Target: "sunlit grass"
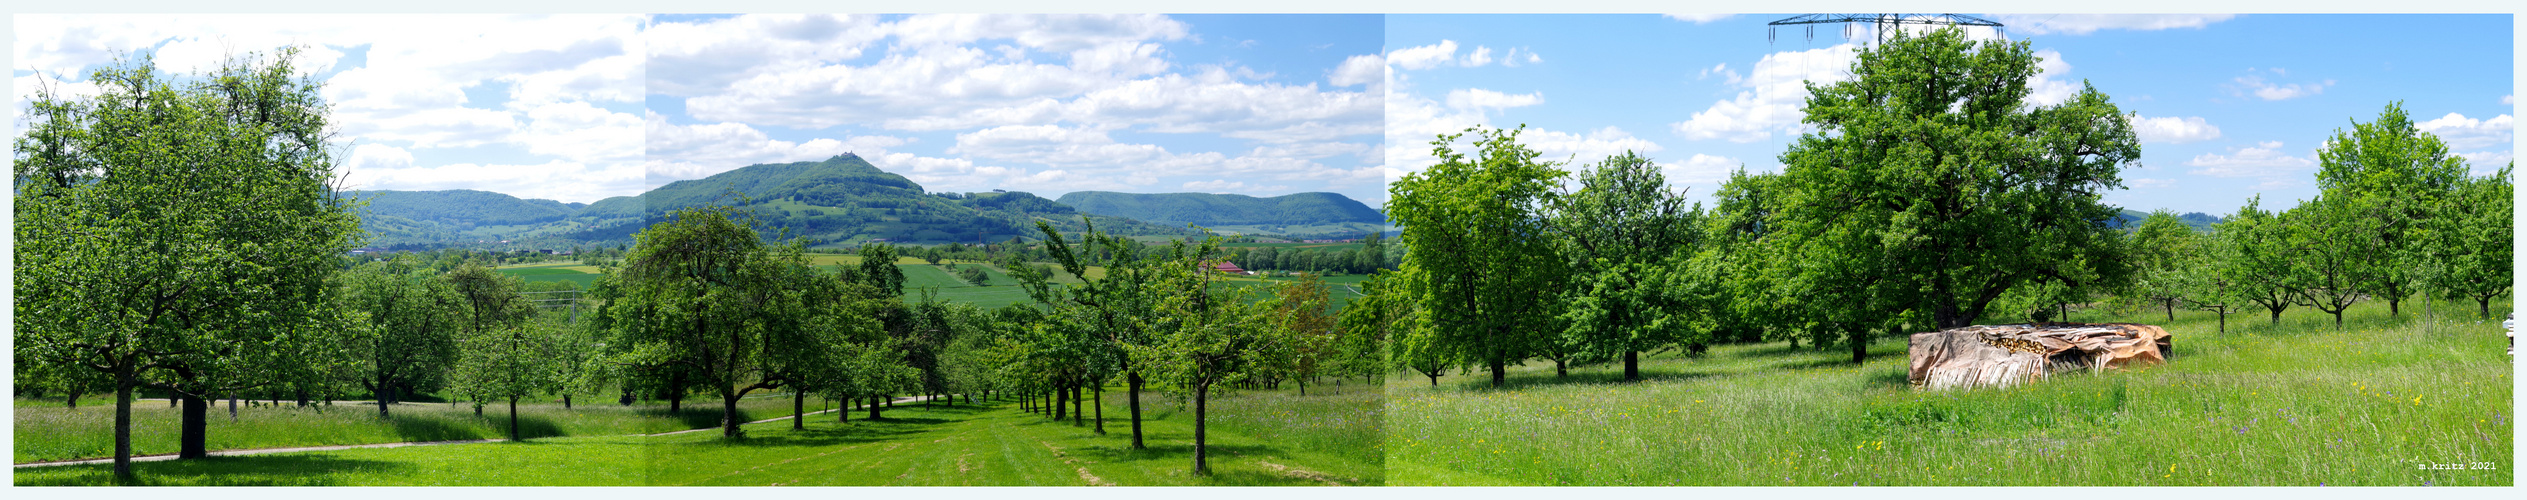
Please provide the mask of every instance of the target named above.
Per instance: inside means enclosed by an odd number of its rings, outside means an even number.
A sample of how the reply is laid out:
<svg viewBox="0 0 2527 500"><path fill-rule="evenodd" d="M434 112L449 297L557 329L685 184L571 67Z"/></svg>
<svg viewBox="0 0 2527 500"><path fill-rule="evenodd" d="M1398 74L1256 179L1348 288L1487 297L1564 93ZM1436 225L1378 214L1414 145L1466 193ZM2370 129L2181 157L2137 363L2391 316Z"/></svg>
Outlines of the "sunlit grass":
<svg viewBox="0 0 2527 500"><path fill-rule="evenodd" d="M207 448L221 450L506 438L508 422L506 404L489 406L477 417L469 404L413 403L393 405L390 418L380 419L374 404L338 403L330 407L283 405L240 406L236 420L230 420L224 400L211 409L206 430ZM688 399L681 413L669 414L662 402L643 402L626 408L611 401L580 400L568 411L556 402L521 403L519 410L521 434L528 438L655 433L718 425L721 411L715 398ZM109 397L85 398L78 409L67 409L57 400L20 400L14 409L13 463L112 457L113 406ZM134 403L133 443L135 455L171 454L177 452L179 409L169 407L164 400L145 400ZM740 413L753 420L788 414L791 404L785 395L741 400ZM817 400L810 398L810 409L816 408Z"/></svg>
<svg viewBox="0 0 2527 500"><path fill-rule="evenodd" d="M134 464L143 484L174 485L1087 485L1375 485L1383 481L1380 465L1352 448L1375 434L1376 425L1361 423L1376 414L1374 391L1297 398L1266 391L1251 391L1219 400L1210 432L1212 476L1191 475L1191 415L1160 394L1144 399L1153 409L1145 422L1149 449L1132 450L1120 392L1108 391L1107 434L1018 410L1006 401L972 405L899 404L875 422L856 412L846 425L830 414L812 416L805 430L792 430L788 420L749 425L745 440L727 440L710 431L650 437L616 436L544 438L525 443L494 443L276 454ZM109 465L20 468L13 479L19 486L111 483ZM1295 411L1326 411L1326 420L1280 413Z"/></svg>
<svg viewBox="0 0 2527 500"><path fill-rule="evenodd" d="M2327 315L2293 312L2278 327L2257 316L2231 316L2229 334L2216 333L2212 315L2180 312L2174 324L2176 357L2169 366L2092 375L2074 374L2012 388L1925 392L1908 388L1901 340L1873 344L1868 365L1852 366L1847 348L1789 350L1785 344L1722 346L1703 359L1658 358L1644 361L1645 382L1619 383L1619 366L1586 366L1557 381L1549 364L1513 369L1510 387L1493 391L1482 374L1446 377L1435 389L1417 375L1391 384L1387 451L1394 484L1776 485L2511 485L2511 364L2499 326L2441 304L2436 319L2416 319L2415 304L2394 319L2380 305L2363 305L2338 332ZM2123 317L2074 317L2082 321L2113 320L2165 323L2155 311ZM2431 470L2440 464L2489 470Z"/></svg>

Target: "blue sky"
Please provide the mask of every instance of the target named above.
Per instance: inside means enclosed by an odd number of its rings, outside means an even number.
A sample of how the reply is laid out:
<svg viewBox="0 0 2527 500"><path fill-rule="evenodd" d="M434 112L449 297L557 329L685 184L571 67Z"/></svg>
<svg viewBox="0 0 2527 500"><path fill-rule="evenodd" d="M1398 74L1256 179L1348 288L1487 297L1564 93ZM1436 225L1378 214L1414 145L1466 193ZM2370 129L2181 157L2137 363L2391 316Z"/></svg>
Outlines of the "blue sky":
<svg viewBox="0 0 2527 500"><path fill-rule="evenodd" d="M1384 192L1377 144L1383 131L1379 70L1382 18L1356 15L1163 16L1159 15L747 15L655 17L647 35L646 170L650 186L706 176L751 164L819 160L847 151L936 191L967 192L1004 189L1053 197L1080 190L1231 193L1264 196L1326 190L1372 201Z"/></svg>
<svg viewBox="0 0 2527 500"><path fill-rule="evenodd" d="M229 56L271 52L285 45L303 46L298 66L323 84L343 149L339 171L350 188L398 190L473 189L580 203L635 192L642 186L639 15L359 15L263 14L95 15L16 14L13 18L13 117L39 86L48 85L65 96L94 93L86 75L124 53L153 55L160 70L196 75Z"/></svg>
<svg viewBox="0 0 2527 500"><path fill-rule="evenodd" d="M2131 115L2143 141L2143 159L2121 173L2127 189L2108 195L2106 202L2132 209L2228 214L2259 193L2268 207L2287 207L2314 195L2315 151L2336 129L2375 119L2388 102L2398 100L2424 129L2442 136L2482 174L2512 159L2512 24L2510 15L1985 15L2005 23L2008 39L2027 41L2048 60L2032 84L2038 99L2060 100L2086 80ZM1706 201L1730 169L1778 170L1778 154L1797 134L1803 79L1828 80L1844 77L1855 42L1846 41L1840 25L1819 25L1812 40L1798 27L1767 32L1765 23L1788 15L1725 16L1589 15L1389 15L1385 26L1390 87L1386 160L1390 179L1428 166L1431 137L1473 125L1529 126L1525 142L1552 157L1585 164L1623 150L1641 151L1666 167L1671 183Z"/></svg>

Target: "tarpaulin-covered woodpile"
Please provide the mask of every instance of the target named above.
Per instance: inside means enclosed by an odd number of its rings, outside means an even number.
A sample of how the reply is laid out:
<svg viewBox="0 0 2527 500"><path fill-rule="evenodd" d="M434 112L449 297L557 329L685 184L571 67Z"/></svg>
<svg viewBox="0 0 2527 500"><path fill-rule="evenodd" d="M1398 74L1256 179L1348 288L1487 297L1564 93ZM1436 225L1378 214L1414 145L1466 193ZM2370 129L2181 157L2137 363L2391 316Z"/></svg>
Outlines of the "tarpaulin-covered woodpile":
<svg viewBox="0 0 2527 500"><path fill-rule="evenodd" d="M2082 370L2099 371L2132 365L2165 363L2172 355L2170 334L2159 326L2136 324L2041 323L2008 325L1978 325L1911 335L1909 350L1911 361L1909 380L1916 388L1937 389L1960 387L2004 387L2059 372Z"/></svg>

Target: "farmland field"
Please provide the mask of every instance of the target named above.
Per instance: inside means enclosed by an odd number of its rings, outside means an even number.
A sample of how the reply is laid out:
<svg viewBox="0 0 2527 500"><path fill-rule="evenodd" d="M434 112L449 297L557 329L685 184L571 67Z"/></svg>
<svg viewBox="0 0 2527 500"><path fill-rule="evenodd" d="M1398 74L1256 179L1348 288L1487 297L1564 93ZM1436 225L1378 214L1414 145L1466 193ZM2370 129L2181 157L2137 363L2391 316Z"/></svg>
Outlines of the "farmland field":
<svg viewBox="0 0 2527 500"><path fill-rule="evenodd" d="M1851 365L1847 347L1791 349L1780 343L1716 347L1706 358L1644 357L1642 383L1621 383L1619 365L1575 368L1567 379L1555 379L1550 362L1514 367L1506 389L1488 389L1488 376L1452 372L1435 386L1413 374L1390 381L1388 451L1393 485L2505 485L2512 483L2511 364L2499 325L2474 318L2469 304L2440 303L2431 319L2413 319L2422 306L2407 302L2403 318L2388 318L2383 304L2357 307L2339 332L2324 314L2292 312L2276 327L2258 315L2234 315L2220 334L2211 314L2180 312L2172 325L2176 355L2168 366L2097 374L2069 374L2012 388L1921 392L1907 387L1905 344L1893 338L1875 343L1866 366ZM2167 323L2156 310L2125 315L2078 314L2074 320ZM2493 470L2423 470L2435 464L2486 464Z"/></svg>

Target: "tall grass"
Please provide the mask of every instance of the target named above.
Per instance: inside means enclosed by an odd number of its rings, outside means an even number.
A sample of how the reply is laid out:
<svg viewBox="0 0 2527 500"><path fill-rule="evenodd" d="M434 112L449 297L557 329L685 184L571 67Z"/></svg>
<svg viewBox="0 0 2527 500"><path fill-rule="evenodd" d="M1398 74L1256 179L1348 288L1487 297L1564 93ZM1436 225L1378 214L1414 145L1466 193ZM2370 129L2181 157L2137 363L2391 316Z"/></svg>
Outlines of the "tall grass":
<svg viewBox="0 0 2527 500"><path fill-rule="evenodd" d="M2511 365L2499 327L2441 303L2438 317L2418 318L2413 305L2394 318L2380 304L2360 306L2337 332L2328 315L2293 313L2274 326L2257 317L2230 317L2229 333L2217 333L2210 314L2181 312L2172 324L2177 355L2169 366L2095 374L2071 374L2007 389L1916 391L1905 384L1904 345L1896 339L1873 344L1868 365L1853 366L1845 349L1790 349L1784 344L1721 346L1704 359L1645 359L1646 382L1620 383L1618 367L1584 367L1556 380L1549 365L1519 367L1506 389L1490 390L1484 377L1391 385L1388 445L1393 484L1774 485L2508 485L2512 483ZM2155 311L2126 315L2086 314L2076 319L2166 323Z"/></svg>

